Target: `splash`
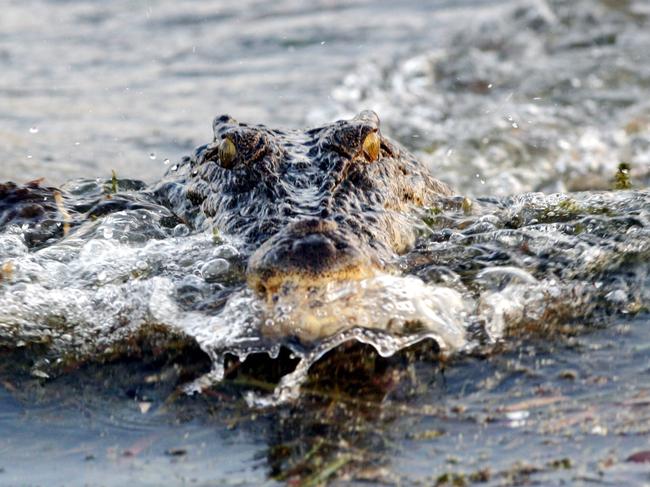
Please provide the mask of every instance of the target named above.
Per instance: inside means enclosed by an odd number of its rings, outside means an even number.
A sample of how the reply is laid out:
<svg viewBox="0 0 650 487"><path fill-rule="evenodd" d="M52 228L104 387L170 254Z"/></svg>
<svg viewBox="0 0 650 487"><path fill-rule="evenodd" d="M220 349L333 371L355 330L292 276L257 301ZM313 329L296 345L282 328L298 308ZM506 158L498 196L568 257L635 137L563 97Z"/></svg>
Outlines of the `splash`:
<svg viewBox="0 0 650 487"><path fill-rule="evenodd" d="M165 348L188 342L199 346L212 361L212 371L185 386L186 392L198 392L223 380L226 354L245 360L252 352L277 357L286 346L300 361L269 396L248 393L249 404L264 406L296 399L311 367L329 351L351 341L371 345L383 357L425 340L433 340L445 353L457 353L523 333L559 334L577 324L607 324L612 316L649 310L650 195L646 188L650 171L648 100L647 17L627 1L615 8L604 3L541 1L524 3L505 18L461 32L447 47L408 58L360 65L333 94L332 118L370 107L382 113L385 128L416 149L437 176L475 198L472 205L446 201L423 212L421 235L415 247L392 264L395 272L358 281L329 283L322 288L297 290L263 301L247 289L243 273L247 258L237 240L208 233L192 233L184 223L168 229L154 211L134 208L84 223L65 239L30 253L25 238L32 228L10 227L0 233L0 346L7 350L31 350L31 374L42 379L60 373L69 361L103 361L129 354L128 341L157 329L157 346ZM80 205L107 190L105 181L76 181L67 188ZM598 191L616 186L615 175L622 161L629 163L623 191ZM568 194L529 191L590 190ZM116 181L122 189L130 182ZM314 118L327 118L321 111Z"/></svg>
<svg viewBox="0 0 650 487"><path fill-rule="evenodd" d="M86 224L68 238L35 252L28 252L22 227L12 227L0 236L2 278L0 282L0 345L7 349L38 349L31 373L40 378L60 373L60 366L72 360L99 360L128 352L124 345L134 336L146 334L151 328L168 330L169 346L179 336L198 345L212 360L213 370L185 387L187 392L199 391L223 379L225 354L235 355L242 361L252 353L264 353L276 358L284 345L301 361L294 371L282 379L270 397L248 394L250 404L270 405L296 398L311 366L330 350L352 340L368 344L384 357L426 339L434 340L444 353L467 351L479 343L494 342L525 331L548 332L558 325L605 319L613 312L634 313L647 308L650 298L646 283L650 258L650 195L646 190L566 195L525 194L500 200L478 200L470 213L457 205L444 206L426 217L427 227L418 245L395 264L401 271L352 282L332 282L320 289L293 290L267 302L245 287L237 241L216 241L210 232L178 237L174 229L152 228L152 217L143 210L129 210ZM165 234L163 239L143 240L138 222L148 222L146 231ZM215 258L219 260L219 272L213 272Z"/></svg>

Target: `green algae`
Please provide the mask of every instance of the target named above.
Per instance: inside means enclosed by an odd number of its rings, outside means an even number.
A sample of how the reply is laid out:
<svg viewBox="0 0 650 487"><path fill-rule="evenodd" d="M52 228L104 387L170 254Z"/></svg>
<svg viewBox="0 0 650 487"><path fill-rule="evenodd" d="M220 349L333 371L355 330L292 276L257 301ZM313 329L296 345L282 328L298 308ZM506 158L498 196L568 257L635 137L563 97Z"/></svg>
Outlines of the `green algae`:
<svg viewBox="0 0 650 487"><path fill-rule="evenodd" d="M117 171L113 170L111 172L111 188L110 192L113 194L117 193L119 188L118 187L118 181L117 177L116 172Z"/></svg>
<svg viewBox="0 0 650 487"><path fill-rule="evenodd" d="M617 171L614 177L614 183L613 188L616 190L627 190L632 188L631 177L631 164L625 162L621 162L618 166Z"/></svg>

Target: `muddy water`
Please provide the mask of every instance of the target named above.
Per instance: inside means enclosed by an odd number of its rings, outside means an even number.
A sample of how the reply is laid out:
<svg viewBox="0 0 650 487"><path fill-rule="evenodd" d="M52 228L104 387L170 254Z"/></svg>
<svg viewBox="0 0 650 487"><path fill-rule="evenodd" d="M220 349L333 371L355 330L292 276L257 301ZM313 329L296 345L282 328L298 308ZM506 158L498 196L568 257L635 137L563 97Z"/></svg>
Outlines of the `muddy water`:
<svg viewBox="0 0 650 487"><path fill-rule="evenodd" d="M245 288L241 271L245 261L234 238L159 227L147 210L126 211L85 224L67 239L34 252L24 244L30 228L7 228L0 235L3 270L0 292L1 399L0 484L12 485L184 485L351 482L542 484L574 483L641 484L649 480L647 457L650 412L648 324L650 240L650 126L649 11L644 2L538 2L405 3L398 11L378 2L303 7L290 2L214 7L198 2L182 13L174 3L11 3L2 18L3 99L1 179L26 179L44 175L57 184L75 177L100 177L68 183L67 188L80 199L108 191L110 168L121 176L153 180L182 153L209 139L209 119L220 111L251 121L293 126L324 122L372 107L382 116L382 130L414 150L433 172L471 198L472 207L453 197L422 213L418 246L395 263L404 273L325 289L318 313L331 319L340 309L341 332L306 343L286 334L287 329L314 333L301 300L282 302L269 311Z"/></svg>

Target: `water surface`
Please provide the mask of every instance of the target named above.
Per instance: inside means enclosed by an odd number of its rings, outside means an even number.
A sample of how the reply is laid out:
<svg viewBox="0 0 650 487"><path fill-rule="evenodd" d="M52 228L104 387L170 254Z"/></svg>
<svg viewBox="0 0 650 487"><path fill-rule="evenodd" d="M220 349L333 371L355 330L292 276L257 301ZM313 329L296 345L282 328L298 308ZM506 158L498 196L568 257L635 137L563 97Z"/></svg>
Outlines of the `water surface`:
<svg viewBox="0 0 650 487"><path fill-rule="evenodd" d="M197 1L180 8L174 2L9 2L0 19L0 96L2 113L0 178L22 181L43 176L82 197L110 192L110 169L121 178L157 179L180 155L211 139L210 118L225 111L244 121L293 126L324 123L371 107L381 115L382 130L415 151L433 172L473 202L454 197L421 214L422 234L417 247L399 259L404 274L326 290L329 314L362 293L356 309L376 325L391 316L418 317L425 329L352 330L309 345L268 333L268 317L243 284L242 259L232 238L161 227L147 210L124 211L86 224L66 240L33 252L24 243L30 228L8 228L0 234L0 347L0 485L179 485L388 482L409 485L440 483L642 484L650 479L649 463L643 463L650 430L649 351L650 174L649 11L644 1L545 1L521 2L406 2L398 8L384 2L327 3L245 2L236 8ZM297 303L280 303L270 322L301 326Z"/></svg>

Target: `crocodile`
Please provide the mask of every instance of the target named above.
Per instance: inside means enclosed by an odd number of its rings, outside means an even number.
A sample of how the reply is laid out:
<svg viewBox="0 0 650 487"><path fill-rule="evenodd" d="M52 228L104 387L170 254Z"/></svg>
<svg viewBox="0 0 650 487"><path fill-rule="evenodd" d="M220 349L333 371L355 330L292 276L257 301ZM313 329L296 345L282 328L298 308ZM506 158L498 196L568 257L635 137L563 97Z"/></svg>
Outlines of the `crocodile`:
<svg viewBox="0 0 650 487"><path fill-rule="evenodd" d="M250 288L262 295L272 295L285 286L310 286L331 281L362 279L386 268L397 256L412 247L418 234L417 208L429 206L454 193L449 186L433 177L429 170L404 148L381 133L379 117L373 111L364 111L352 118L305 130L282 130L239 122L227 115L217 116L213 121L214 141L200 146L169 169L161 180L148 186L138 181L126 181L93 197L77 198L69 189L45 187L38 180L22 185L7 183L0 185L0 231L11 224L24 226L27 243L34 248L46 246L75 231L83 223L120 210L139 208L153 209L161 229L184 223L192 231L216 230L241 242L241 254L247 256L246 277Z"/></svg>

